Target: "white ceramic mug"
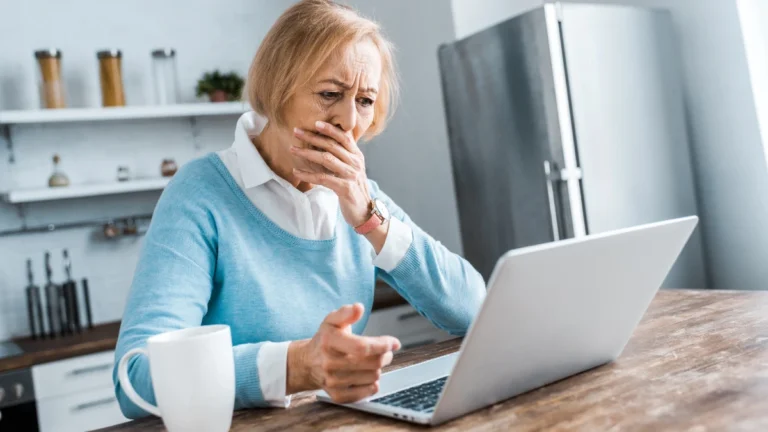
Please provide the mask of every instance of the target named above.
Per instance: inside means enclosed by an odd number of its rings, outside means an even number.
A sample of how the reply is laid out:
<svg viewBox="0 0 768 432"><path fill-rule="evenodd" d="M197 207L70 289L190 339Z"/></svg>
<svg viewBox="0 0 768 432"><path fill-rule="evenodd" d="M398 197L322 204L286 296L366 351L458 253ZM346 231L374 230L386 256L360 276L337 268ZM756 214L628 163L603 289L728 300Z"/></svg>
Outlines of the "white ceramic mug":
<svg viewBox="0 0 768 432"><path fill-rule="evenodd" d="M230 430L235 398L235 374L231 332L228 325L211 325L168 332L149 337L146 348L135 348L127 352L120 360L118 367L118 376L122 389L131 401L144 410L161 418L167 429L172 432L199 431L213 432ZM151 405L138 395L130 383L127 371L128 361L136 354L143 354L148 357L151 376L157 406Z"/></svg>

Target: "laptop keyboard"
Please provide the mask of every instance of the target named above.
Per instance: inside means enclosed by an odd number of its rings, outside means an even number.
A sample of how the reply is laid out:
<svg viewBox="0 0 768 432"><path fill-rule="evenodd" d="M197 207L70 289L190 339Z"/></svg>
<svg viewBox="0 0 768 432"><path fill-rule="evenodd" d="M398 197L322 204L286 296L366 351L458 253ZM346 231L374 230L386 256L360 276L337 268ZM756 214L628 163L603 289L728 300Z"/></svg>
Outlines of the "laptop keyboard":
<svg viewBox="0 0 768 432"><path fill-rule="evenodd" d="M448 377L447 376L412 387L370 401L382 404L422 412L429 413L433 412Z"/></svg>

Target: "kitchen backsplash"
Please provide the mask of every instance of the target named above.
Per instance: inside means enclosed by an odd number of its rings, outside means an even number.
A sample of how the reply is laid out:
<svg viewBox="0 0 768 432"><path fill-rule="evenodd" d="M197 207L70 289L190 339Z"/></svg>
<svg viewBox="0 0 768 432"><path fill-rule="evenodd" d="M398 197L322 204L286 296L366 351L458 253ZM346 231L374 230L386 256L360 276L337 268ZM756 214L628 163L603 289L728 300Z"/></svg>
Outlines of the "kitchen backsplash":
<svg viewBox="0 0 768 432"><path fill-rule="evenodd" d="M94 323L118 320L122 315L122 311L132 278L142 241L141 237L126 238L108 242L93 239L92 229L72 229L58 232L7 237L0 239L0 254L4 263L0 268L0 340L28 334L28 326L25 295L26 277L26 258L32 258L35 283L42 288L45 284L45 274L43 262L43 254L45 250L50 250L54 283L61 283L66 279L62 257L62 245L68 249L72 263L72 278L79 282L83 278L88 278Z"/></svg>

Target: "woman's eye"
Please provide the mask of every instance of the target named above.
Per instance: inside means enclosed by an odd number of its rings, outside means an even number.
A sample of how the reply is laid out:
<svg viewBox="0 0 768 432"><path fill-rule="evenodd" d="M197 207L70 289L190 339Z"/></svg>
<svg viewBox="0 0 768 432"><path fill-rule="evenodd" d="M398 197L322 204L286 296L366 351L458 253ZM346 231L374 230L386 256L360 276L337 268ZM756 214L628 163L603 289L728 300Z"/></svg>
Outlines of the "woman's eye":
<svg viewBox="0 0 768 432"><path fill-rule="evenodd" d="M364 107L369 107L373 105L374 103L374 101L372 99L365 97L359 99L359 103Z"/></svg>
<svg viewBox="0 0 768 432"><path fill-rule="evenodd" d="M341 93L337 92L319 92L320 96L324 99L329 100L335 100L339 98Z"/></svg>

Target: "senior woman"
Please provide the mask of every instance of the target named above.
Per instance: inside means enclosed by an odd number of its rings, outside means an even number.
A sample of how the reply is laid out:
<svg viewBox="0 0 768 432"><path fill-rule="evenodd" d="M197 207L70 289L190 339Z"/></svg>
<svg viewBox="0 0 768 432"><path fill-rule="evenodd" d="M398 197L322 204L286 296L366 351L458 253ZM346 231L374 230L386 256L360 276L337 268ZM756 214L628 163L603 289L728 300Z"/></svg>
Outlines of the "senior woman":
<svg viewBox="0 0 768 432"><path fill-rule="evenodd" d="M372 305L375 279L382 279L439 328L458 335L465 333L485 295L484 280L472 266L425 233L366 175L364 159L357 143L383 131L396 94L396 76L390 45L374 23L346 7L324 0L310 0L297 3L282 15L267 34L252 63L248 78L248 97L255 112L244 114L236 126L233 147L187 164L173 179L159 200L136 271L119 336L116 359L157 333L201 325L224 324L231 326L236 374L236 408L289 405L291 393L323 388L338 402L351 402L377 393L381 371L401 344L393 336L361 337ZM147 358L139 355L129 363L129 376L137 392L152 404L154 400ZM133 419L147 414L128 399L115 378L116 392L124 414Z"/></svg>

